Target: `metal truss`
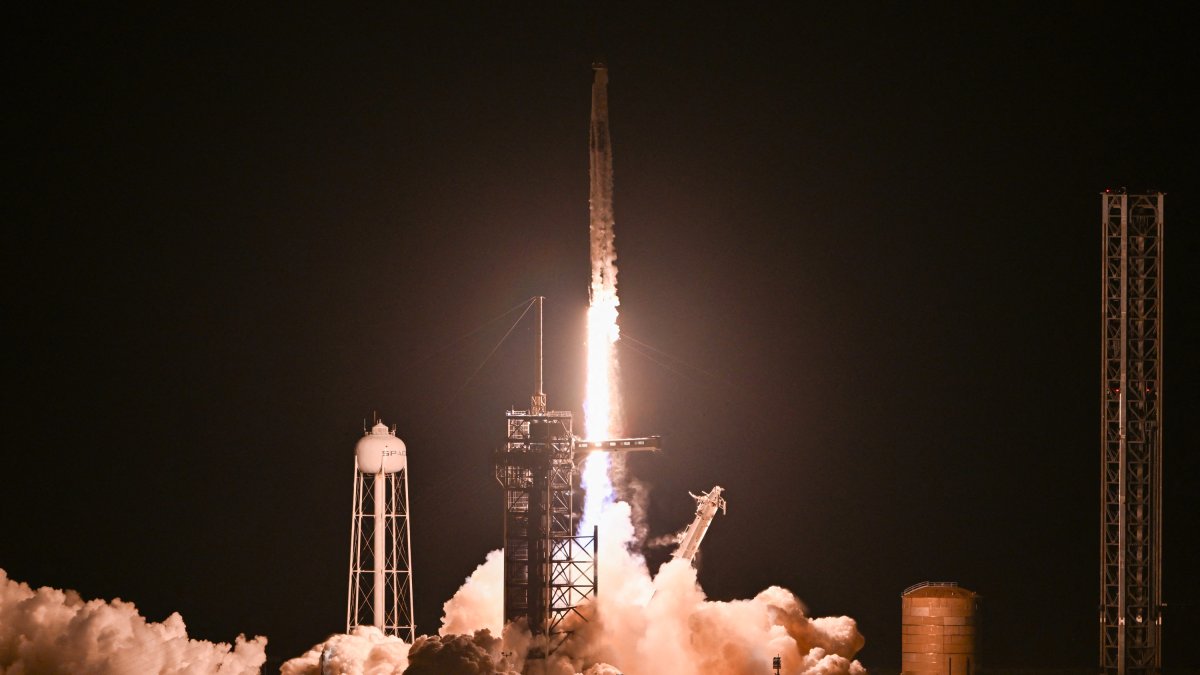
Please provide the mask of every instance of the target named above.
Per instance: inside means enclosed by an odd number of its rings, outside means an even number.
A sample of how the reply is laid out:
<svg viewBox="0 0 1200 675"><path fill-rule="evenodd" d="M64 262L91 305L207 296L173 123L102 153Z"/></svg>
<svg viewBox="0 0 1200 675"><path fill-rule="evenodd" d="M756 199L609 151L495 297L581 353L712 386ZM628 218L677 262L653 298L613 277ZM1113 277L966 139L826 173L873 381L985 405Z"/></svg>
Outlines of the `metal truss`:
<svg viewBox="0 0 1200 675"><path fill-rule="evenodd" d="M569 634L572 628L588 618L581 610L585 605L594 600L597 591L596 566L596 555L598 544L598 528L594 527L592 533L587 535L556 536L551 538L550 608L550 625L548 631L552 636Z"/></svg>
<svg viewBox="0 0 1200 675"><path fill-rule="evenodd" d="M528 656L535 659L553 650L585 616L579 609L596 595L596 533L586 536L576 535L573 499L575 470L571 412L535 410L511 411L506 414L507 430L505 446L495 453L495 477L503 488L505 563L504 570L504 623L525 620L534 636L547 636L547 651L540 653L536 646Z"/></svg>
<svg viewBox="0 0 1200 675"><path fill-rule="evenodd" d="M1161 665L1162 604L1161 593L1162 543L1162 406L1163 193L1135 195L1104 193L1102 199L1103 256L1102 319L1101 520L1100 577L1100 667L1103 675L1159 674Z"/></svg>

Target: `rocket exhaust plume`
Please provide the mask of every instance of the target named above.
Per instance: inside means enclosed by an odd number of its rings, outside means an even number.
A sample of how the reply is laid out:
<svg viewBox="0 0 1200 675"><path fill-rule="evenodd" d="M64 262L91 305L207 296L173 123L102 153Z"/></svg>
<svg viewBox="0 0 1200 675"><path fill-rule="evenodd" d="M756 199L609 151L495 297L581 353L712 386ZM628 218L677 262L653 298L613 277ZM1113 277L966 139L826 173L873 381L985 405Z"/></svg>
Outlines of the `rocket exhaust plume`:
<svg viewBox="0 0 1200 675"><path fill-rule="evenodd" d="M607 68L598 62L593 66L594 74L589 142L590 166L590 247L591 267L590 300L587 316L587 356L584 410L585 433L588 438L610 438L621 434L616 386L617 368L615 345L619 337L616 253L614 239L612 153L608 121L607 88ZM586 499L579 531L588 532L597 524L600 511L612 500L613 488L609 473L610 461L608 452L593 452L586 458L581 480Z"/></svg>

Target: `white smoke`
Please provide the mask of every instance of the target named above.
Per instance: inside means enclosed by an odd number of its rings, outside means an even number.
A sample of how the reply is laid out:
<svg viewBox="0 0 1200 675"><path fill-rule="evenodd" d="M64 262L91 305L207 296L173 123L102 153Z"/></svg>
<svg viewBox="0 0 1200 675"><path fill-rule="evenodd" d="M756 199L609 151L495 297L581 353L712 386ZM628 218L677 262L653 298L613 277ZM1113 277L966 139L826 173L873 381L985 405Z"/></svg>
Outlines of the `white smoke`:
<svg viewBox="0 0 1200 675"><path fill-rule="evenodd" d="M603 511L600 520L599 583L602 590L595 605L586 609L590 620L574 625L575 633L543 662L545 675L657 675L665 672L710 673L717 675L762 675L774 656L781 656L783 675L860 675L867 672L854 657L865 641L850 617L809 618L799 600L788 590L773 586L748 599L725 602L708 600L698 584L695 569L684 559L671 559L652 577L642 556L635 551L636 536L630 504L616 501ZM532 636L524 625L516 623L501 628L503 599L503 551L492 551L445 606L439 635L419 637L411 647L372 628L361 628L351 635L336 635L283 666L282 675L506 675L522 672Z"/></svg>
<svg viewBox="0 0 1200 675"><path fill-rule="evenodd" d="M476 630L473 635L455 634L419 637L410 645L373 627L355 627L350 634L335 634L303 655L285 662L281 669L281 675L520 675L523 665L523 658L530 644L528 631L513 623L502 638L497 638L487 629Z"/></svg>
<svg viewBox="0 0 1200 675"><path fill-rule="evenodd" d="M685 560L672 559L652 577L642 556L632 549L636 536L629 504L617 501L603 511L599 524L601 533L599 583L602 590L588 622L577 624L575 634L546 661L546 672L555 675L611 675L648 675L666 672L711 673L722 675L762 674L775 655L782 657L782 675L855 675L867 672L854 657L865 643L853 619L846 617L809 618L796 595L781 587L770 587L751 599L726 602L708 600L697 582L695 569ZM494 628L503 592L502 557L494 551L445 606L442 635ZM507 645L516 628L509 625L505 634Z"/></svg>
<svg viewBox="0 0 1200 675"><path fill-rule="evenodd" d="M488 630L481 630L472 635L424 636L417 638L410 653L410 666L404 671L405 675L520 675L519 666L515 669L509 665L512 652L508 650L508 641L494 638Z"/></svg>
<svg viewBox="0 0 1200 675"><path fill-rule="evenodd" d="M488 630L494 635L501 634L503 627L503 573L504 569L503 550L495 550L488 554L485 560L466 580L464 584L443 607L442 627L438 630L440 635L469 634L482 629Z"/></svg>
<svg viewBox="0 0 1200 675"><path fill-rule="evenodd" d="M645 540L644 548L648 549L660 549L675 546L679 544L686 531L686 527L673 532L652 537Z"/></svg>
<svg viewBox="0 0 1200 675"><path fill-rule="evenodd" d="M407 668L410 646L398 637L385 635L376 627L355 627L350 634L334 634L324 642L315 646L303 655L285 662L281 668L281 675L400 675Z"/></svg>
<svg viewBox="0 0 1200 675"><path fill-rule="evenodd" d="M334 634L302 655L283 663L280 675L392 675L430 673L441 675L465 675L507 673L512 669L519 672L520 660L528 649L529 632L514 625L503 631L503 550L488 553L484 562L466 579L464 584L444 606L443 624L437 636L420 636L410 645L373 627L355 627L350 634ZM504 639L493 638L503 632Z"/></svg>
<svg viewBox="0 0 1200 675"><path fill-rule="evenodd" d="M189 639L182 617L175 612L161 623L150 622L140 615L133 604L119 600L83 600L78 593L45 587L34 590L26 584L9 579L5 571L0 568L0 675L204 675L219 672L223 675L257 675L265 661L266 637L248 640L240 634L233 645Z"/></svg>

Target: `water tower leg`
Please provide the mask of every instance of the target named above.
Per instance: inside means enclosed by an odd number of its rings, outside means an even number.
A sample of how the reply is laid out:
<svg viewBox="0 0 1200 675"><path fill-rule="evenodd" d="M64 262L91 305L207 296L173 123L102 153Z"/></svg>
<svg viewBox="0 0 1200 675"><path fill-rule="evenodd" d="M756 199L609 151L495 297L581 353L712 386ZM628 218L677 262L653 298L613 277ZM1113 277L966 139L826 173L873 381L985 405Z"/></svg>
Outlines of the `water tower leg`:
<svg viewBox="0 0 1200 675"><path fill-rule="evenodd" d="M386 494L385 475L381 472L374 475L374 554L373 577L374 582L373 625L383 631L385 624L385 592L386 588L385 569L386 537L385 518L385 500Z"/></svg>

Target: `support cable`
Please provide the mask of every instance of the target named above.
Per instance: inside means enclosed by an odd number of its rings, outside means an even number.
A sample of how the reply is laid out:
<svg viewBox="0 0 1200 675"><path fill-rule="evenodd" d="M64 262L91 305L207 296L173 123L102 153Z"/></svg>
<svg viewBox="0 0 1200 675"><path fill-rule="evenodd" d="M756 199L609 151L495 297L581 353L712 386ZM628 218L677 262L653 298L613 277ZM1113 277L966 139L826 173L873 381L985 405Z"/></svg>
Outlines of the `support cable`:
<svg viewBox="0 0 1200 675"><path fill-rule="evenodd" d="M483 368L491 358L499 349L516 328L529 311L537 301L537 296L528 300L524 310L484 359L459 387L449 395L448 400L453 398L467 386L470 382Z"/></svg>

